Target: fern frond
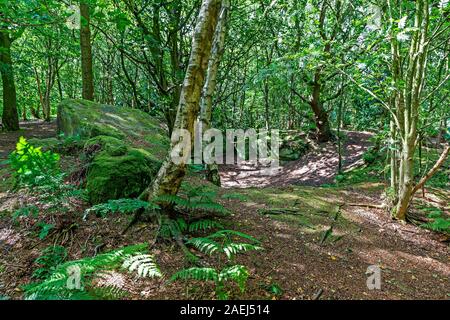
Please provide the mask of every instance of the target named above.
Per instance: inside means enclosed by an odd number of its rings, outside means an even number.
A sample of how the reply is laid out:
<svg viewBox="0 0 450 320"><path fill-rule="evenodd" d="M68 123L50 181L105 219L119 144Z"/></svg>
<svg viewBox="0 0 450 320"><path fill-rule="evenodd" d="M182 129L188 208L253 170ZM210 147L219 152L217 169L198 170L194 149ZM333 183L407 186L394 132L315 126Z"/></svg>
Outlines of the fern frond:
<svg viewBox="0 0 450 320"><path fill-rule="evenodd" d="M188 208L190 207L190 205L189 201L179 196L175 195L170 195L166 194L168 195L161 195L153 199L154 202L164 202L179 206L181 207Z"/></svg>
<svg viewBox="0 0 450 320"><path fill-rule="evenodd" d="M211 212L215 212L223 214L227 214L230 212L225 208L221 205L221 204L213 202L200 202L192 201L187 208L189 209L196 210L202 210Z"/></svg>
<svg viewBox="0 0 450 320"><path fill-rule="evenodd" d="M231 280L235 281L238 285L242 293L245 290L246 282L248 278L249 274L249 273L246 267L242 265L233 265L233 266L225 268L220 272L218 277L219 281L226 281Z"/></svg>
<svg viewBox="0 0 450 320"><path fill-rule="evenodd" d="M147 254L138 254L136 255L130 255L126 257L123 263L122 267L127 269L131 272L135 270L140 277L163 277L161 272L154 261L154 256Z"/></svg>
<svg viewBox="0 0 450 320"><path fill-rule="evenodd" d="M190 279L202 281L208 281L206 280L216 281L218 280L218 276L217 271L213 268L204 268L192 267L194 268L184 269L176 273L171 277L171 281L175 281L179 279L186 280Z"/></svg>
<svg viewBox="0 0 450 320"><path fill-rule="evenodd" d="M260 243L260 241L253 237L249 235L238 231L232 230L222 230L215 232L215 233L208 236L208 238L214 239L215 238L222 238L226 237L237 236L248 240L254 243Z"/></svg>
<svg viewBox="0 0 450 320"><path fill-rule="evenodd" d="M204 238L200 237L198 238L193 238L187 241L186 244L189 244L193 246L200 251L206 254L210 255L217 251L221 251L221 247L220 244L208 238Z"/></svg>
<svg viewBox="0 0 450 320"><path fill-rule="evenodd" d="M213 220L205 219L201 220L195 221L189 224L189 226L188 231L191 232L204 231L209 229L218 228L223 228L223 227L220 223Z"/></svg>
<svg viewBox="0 0 450 320"><path fill-rule="evenodd" d="M139 245L128 246L106 253L95 256L73 261L66 262L57 266L53 272L44 281L29 284L24 286L25 298L30 299L44 300L55 299L79 299L77 298L87 299L91 296L85 289L90 283L94 275L105 270L112 269L119 266L125 257L136 253L145 251L147 248L147 244L137 244ZM80 287L72 289L67 285L73 275L73 270L76 270L79 277Z"/></svg>
<svg viewBox="0 0 450 320"><path fill-rule="evenodd" d="M260 250L264 249L262 247L246 243L228 243L223 246L223 250L227 257L230 259L236 255L237 254L241 252L256 250Z"/></svg>
<svg viewBox="0 0 450 320"><path fill-rule="evenodd" d="M94 213L100 217L104 217L109 214L114 213L128 214L133 213L140 209L145 209L150 210L159 209L159 206L154 203L140 200L139 199L135 199L121 198L123 199L109 200L108 202L96 205L90 208L85 210L84 219L91 213Z"/></svg>

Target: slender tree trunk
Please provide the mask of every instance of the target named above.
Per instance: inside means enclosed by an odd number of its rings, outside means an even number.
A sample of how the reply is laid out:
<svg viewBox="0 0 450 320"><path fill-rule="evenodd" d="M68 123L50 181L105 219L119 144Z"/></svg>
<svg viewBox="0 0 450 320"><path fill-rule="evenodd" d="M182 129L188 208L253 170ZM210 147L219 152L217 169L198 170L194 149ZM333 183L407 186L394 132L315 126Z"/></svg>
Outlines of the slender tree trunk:
<svg viewBox="0 0 450 320"><path fill-rule="evenodd" d="M90 24L89 5L82 0L80 3L80 9L81 21L80 36L81 58L82 80L82 95L83 99L94 101L93 69L92 64L92 52L91 37Z"/></svg>
<svg viewBox="0 0 450 320"><path fill-rule="evenodd" d="M2 121L4 128L8 131L14 131L19 130L19 123L17 107L17 101L13 67L11 55L11 40L8 33L5 31L0 31L0 67L2 79L3 91L3 108Z"/></svg>
<svg viewBox="0 0 450 320"><path fill-rule="evenodd" d="M211 47L218 19L218 15L221 4L220 0L204 0L200 9L199 14L193 36L191 54L182 89L174 128L189 130L191 141L191 147L194 140L194 125L199 114L200 107L199 105L202 89L204 85L205 76L211 51ZM176 194L186 173L186 163L175 164L172 160L169 153L168 157L163 164L153 184L150 199L155 196L166 194ZM175 147L178 142L173 140L171 146L171 150Z"/></svg>
<svg viewBox="0 0 450 320"><path fill-rule="evenodd" d="M342 148L342 139L341 135L342 135L341 131L342 119L343 108L344 100L345 96L343 94L340 100L338 108L337 123L337 129L338 149L338 174L342 174L343 165Z"/></svg>
<svg viewBox="0 0 450 320"><path fill-rule="evenodd" d="M33 67L34 72L37 85L37 87L39 98L39 104L37 108L35 109L31 109L32 114L35 118L40 119L41 117L39 113L40 113L40 109L43 108L44 104L43 95L42 93L41 82L40 78L39 73L36 67Z"/></svg>
<svg viewBox="0 0 450 320"><path fill-rule="evenodd" d="M419 112L422 96L422 92L425 81L425 76L428 57L428 52L429 40L428 36L429 18L429 0L415 0L415 6L414 29L412 33L408 56L403 59L408 62L402 65L399 47L395 37L391 37L391 46L393 58L393 65L392 70L396 91L393 101L398 122L400 138L400 146L398 166L398 191L393 213L395 217L400 220L405 220L411 200L414 194L414 155L419 139L417 128L419 121ZM393 9L389 0L388 4L392 16ZM403 73L402 67L406 68Z"/></svg>
<svg viewBox="0 0 450 320"><path fill-rule="evenodd" d="M224 51L224 47L226 32L226 26L229 7L229 0L222 0L222 6L217 25L207 71L206 79L201 98L201 108L200 125L201 127L199 131L200 139L202 138L203 132L211 128L213 97L216 88L218 68ZM216 163L207 165L207 179L216 185L220 186L221 183L219 173L218 166Z"/></svg>
<svg viewBox="0 0 450 320"><path fill-rule="evenodd" d="M389 147L390 163L390 186L394 195L398 195L398 179L397 150L396 152L397 145L396 141L397 137L397 132L396 127L393 120L391 120L390 123L390 143ZM395 198L394 201L396 201Z"/></svg>
<svg viewBox="0 0 450 320"><path fill-rule="evenodd" d="M47 53L50 55L47 60L48 62L46 77L46 82L45 91L43 99L43 115L45 121L51 121L51 92L55 82L56 75L56 71L58 67L58 59L52 56L51 52ZM51 43L50 39L48 50L53 50Z"/></svg>
<svg viewBox="0 0 450 320"><path fill-rule="evenodd" d="M63 92L61 80L60 73L60 67L58 67L56 71L56 76L58 88L58 92L60 97L60 100L63 100Z"/></svg>

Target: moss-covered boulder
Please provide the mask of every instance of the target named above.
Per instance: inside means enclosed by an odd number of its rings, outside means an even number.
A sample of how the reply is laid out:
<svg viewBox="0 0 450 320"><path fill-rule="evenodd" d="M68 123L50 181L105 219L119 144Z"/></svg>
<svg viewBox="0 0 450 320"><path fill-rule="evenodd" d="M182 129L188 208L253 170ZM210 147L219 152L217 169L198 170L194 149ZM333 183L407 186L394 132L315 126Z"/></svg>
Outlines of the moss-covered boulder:
<svg viewBox="0 0 450 320"><path fill-rule="evenodd" d="M86 183L89 199L92 204L102 203L110 199L116 199L126 197L136 197L149 185L157 173L167 152L169 144L167 134L158 121L142 111L128 108L122 108L100 104L84 100L65 100L58 107L58 132L66 137L76 136L84 141L84 151L89 162L87 166Z"/></svg>
<svg viewBox="0 0 450 320"><path fill-rule="evenodd" d="M305 154L309 147L308 143L305 140L305 136L301 133L295 132L291 132L281 132L281 141L279 153L279 157L281 161L294 161L299 159Z"/></svg>
<svg viewBox="0 0 450 320"><path fill-rule="evenodd" d="M104 202L109 199L136 197L150 184L153 178L157 173L162 162L155 158L147 151L143 149L131 148L126 146L118 140L116 144L106 143L102 149L95 155L89 167L86 179L86 188L88 191L90 203L96 204ZM86 146L92 146L99 141L99 137L104 140L105 136L99 136L87 141ZM105 137L111 139L116 139L110 137Z"/></svg>

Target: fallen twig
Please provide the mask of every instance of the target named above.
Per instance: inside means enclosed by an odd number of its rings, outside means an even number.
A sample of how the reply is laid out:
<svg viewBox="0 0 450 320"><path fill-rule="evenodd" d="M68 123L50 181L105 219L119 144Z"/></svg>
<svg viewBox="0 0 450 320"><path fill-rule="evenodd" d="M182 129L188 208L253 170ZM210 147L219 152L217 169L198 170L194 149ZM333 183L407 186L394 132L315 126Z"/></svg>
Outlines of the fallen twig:
<svg viewBox="0 0 450 320"><path fill-rule="evenodd" d="M386 207L386 205L378 205L366 203L348 203L343 205L351 206L364 207L380 209L385 209Z"/></svg>
<svg viewBox="0 0 450 320"><path fill-rule="evenodd" d="M323 289L322 288L318 290L313 297L312 300L317 300L321 297L323 293Z"/></svg>

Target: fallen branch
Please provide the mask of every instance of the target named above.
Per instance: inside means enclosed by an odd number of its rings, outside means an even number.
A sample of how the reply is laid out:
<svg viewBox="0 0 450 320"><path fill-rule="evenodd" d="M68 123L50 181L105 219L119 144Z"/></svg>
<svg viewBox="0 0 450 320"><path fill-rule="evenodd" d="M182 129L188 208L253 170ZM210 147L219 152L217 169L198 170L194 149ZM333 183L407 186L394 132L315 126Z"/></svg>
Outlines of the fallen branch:
<svg viewBox="0 0 450 320"><path fill-rule="evenodd" d="M366 203L348 203L344 205L351 206L360 207L364 207L380 209L385 209L386 207L386 205L378 205Z"/></svg>
<svg viewBox="0 0 450 320"><path fill-rule="evenodd" d="M286 214L299 215L301 214L299 209L295 209L279 208L274 208L270 209L259 209L256 211L260 214L265 215L277 215Z"/></svg>
<svg viewBox="0 0 450 320"><path fill-rule="evenodd" d="M445 161L448 155L450 149L450 145L446 145L439 159L426 175L421 178L421 179L417 184L412 191L411 197L413 197L416 192L425 185L425 184L436 172L443 164Z"/></svg>

